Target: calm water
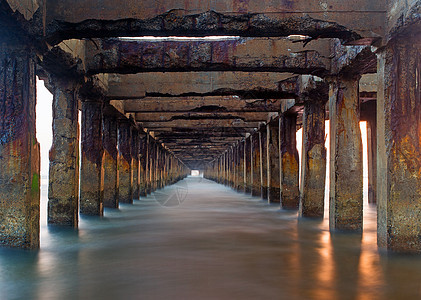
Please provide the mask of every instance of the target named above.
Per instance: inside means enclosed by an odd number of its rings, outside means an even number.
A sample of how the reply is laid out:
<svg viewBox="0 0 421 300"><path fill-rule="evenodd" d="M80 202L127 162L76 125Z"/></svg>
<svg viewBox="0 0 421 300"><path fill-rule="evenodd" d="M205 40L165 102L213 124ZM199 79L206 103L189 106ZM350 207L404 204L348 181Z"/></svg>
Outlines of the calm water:
<svg viewBox="0 0 421 300"><path fill-rule="evenodd" d="M375 207L365 206L365 228L362 235L329 234L327 221L298 220L296 212L280 211L277 206L269 206L258 198L236 193L228 188L200 178L188 178L175 186L167 187L154 195L131 205L122 205L119 210L106 210L103 218L81 218L79 230L68 230L46 227L45 213L42 217L41 238L41 250L33 252L7 249L0 249L0 299L421 299L421 257L379 254L376 245L376 216ZM46 208L46 193L42 198L44 212Z"/></svg>

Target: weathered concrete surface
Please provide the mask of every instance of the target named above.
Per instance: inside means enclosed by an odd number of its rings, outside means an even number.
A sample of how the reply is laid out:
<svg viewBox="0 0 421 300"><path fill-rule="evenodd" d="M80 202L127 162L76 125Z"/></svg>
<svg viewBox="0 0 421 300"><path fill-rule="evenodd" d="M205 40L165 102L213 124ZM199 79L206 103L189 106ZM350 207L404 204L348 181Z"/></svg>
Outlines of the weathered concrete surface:
<svg viewBox="0 0 421 300"><path fill-rule="evenodd" d="M103 131L102 126L102 119L103 105L102 101L88 100L82 102L81 156L80 185L80 214L102 216L103 214L104 182L104 152L102 136Z"/></svg>
<svg viewBox="0 0 421 300"><path fill-rule="evenodd" d="M59 225L78 227L79 201L79 137L78 106L77 87L68 79L61 79L53 78L54 97L53 98L53 141L49 156L50 161L49 165L48 216L48 224Z"/></svg>
<svg viewBox="0 0 421 300"><path fill-rule="evenodd" d="M150 178L151 192L154 192L157 188L157 162L156 157L157 159L157 148L156 141L152 139L150 141L150 155L149 159L150 173Z"/></svg>
<svg viewBox="0 0 421 300"><path fill-rule="evenodd" d="M421 75L421 55L419 50L421 46L421 36L414 34L409 31L407 35L392 40L386 49L380 54L378 76L379 83L377 116L378 136L378 170L377 200L378 208L378 245L391 251L421 253L421 243L419 238L421 233L420 215L421 211L421 165L420 161L421 147L421 101L420 83Z"/></svg>
<svg viewBox="0 0 421 300"><path fill-rule="evenodd" d="M245 164L244 155L244 148L245 144L243 140L241 140L240 142L239 140L237 147L236 146L237 153L236 151L237 159L237 169L236 167L237 173L237 177L238 179L236 189L239 192L244 192L245 190L245 172L244 162Z"/></svg>
<svg viewBox="0 0 421 300"><path fill-rule="evenodd" d="M412 30L418 28L418 33L421 19L421 0L409 0L404 2L397 0L390 0L385 4L387 5L386 10L387 10L386 19L386 39L389 40L402 33L405 34L409 27L413 27Z"/></svg>
<svg viewBox="0 0 421 300"><path fill-rule="evenodd" d="M103 122L103 133L104 155L104 207L113 208L119 208L119 177L118 166L119 156L117 147L118 135L118 122L115 117L109 116L104 115Z"/></svg>
<svg viewBox="0 0 421 300"><path fill-rule="evenodd" d="M311 74L326 74L331 64L328 58L330 54L330 42L326 40L318 40L309 44L304 49L302 43L294 43L288 39L262 38L251 39L247 38L218 41L157 41L152 39L148 41L139 41L115 39L102 40L98 38L87 44L86 55L86 70L88 74L103 73L122 73L196 71L252 71L287 72Z"/></svg>
<svg viewBox="0 0 421 300"><path fill-rule="evenodd" d="M298 209L299 203L299 160L298 151L296 147L296 131L297 115L284 113L280 115L279 123L280 163L280 175L281 197L281 208L286 209Z"/></svg>
<svg viewBox="0 0 421 300"><path fill-rule="evenodd" d="M309 101L305 103L303 115L303 125L301 175L299 216L304 217L313 217L322 218L324 214L324 203L326 172L326 159L325 136L325 102L323 98L318 101Z"/></svg>
<svg viewBox="0 0 421 300"><path fill-rule="evenodd" d="M21 13L26 20L31 20L36 12L40 6L40 1L36 0L6 0L13 12L17 12Z"/></svg>
<svg viewBox="0 0 421 300"><path fill-rule="evenodd" d="M331 81L329 95L330 135L330 229L335 230L358 231L362 231L363 197L363 180L362 147L361 134L359 126L359 103L358 86L359 76L355 76L350 78L338 77Z"/></svg>
<svg viewBox="0 0 421 300"><path fill-rule="evenodd" d="M39 248L40 186L40 172L39 145L36 138L35 117L36 94L35 83L35 62L30 50L24 47L0 44L0 244L7 247L14 247L32 249Z"/></svg>
<svg viewBox="0 0 421 300"><path fill-rule="evenodd" d="M385 1L378 1L372 2L361 0L353 2L334 1L329 3L321 2L272 0L263 2L255 0L245 1L217 1L207 2L183 0L173 1L163 1L158 5L154 2L146 2L138 3L123 1L116 2L109 0L98 3L90 1L83 2L76 6L69 0L48 0L47 5L47 31L51 42L71 37L136 36L148 35L181 36L230 35L255 36L287 36L293 34L302 34L317 37L341 37L352 40L357 39L360 35L364 37L375 37L383 35L385 23ZM358 35L346 31L358 32Z"/></svg>
<svg viewBox="0 0 421 300"><path fill-rule="evenodd" d="M171 112L142 112L135 114L135 120L138 122L147 122L151 123L156 122L168 122L180 120L184 121L193 120L202 120L206 121L211 120L216 120L239 119L246 122L252 122L267 121L268 117L268 113L264 112L242 112L236 113L214 112L191 112L187 113Z"/></svg>
<svg viewBox="0 0 421 300"><path fill-rule="evenodd" d="M146 153L146 157L145 155L146 161L146 190L147 194L150 194L152 190L152 185L151 178L152 180L151 167L151 163L152 147L151 143L152 143L151 139L152 139L150 135L148 133L146 136L146 148L147 146Z"/></svg>
<svg viewBox="0 0 421 300"><path fill-rule="evenodd" d="M147 175L148 177L147 170L147 166L148 156L147 137L145 136L140 136L139 145L139 153L140 153L139 157L140 161L140 182L139 191L140 197L146 197L147 195Z"/></svg>
<svg viewBox="0 0 421 300"><path fill-rule="evenodd" d="M251 192L252 196L261 196L261 162L260 147L260 143L259 132L256 131L252 136L251 134L251 151L252 173L252 185Z"/></svg>
<svg viewBox="0 0 421 300"><path fill-rule="evenodd" d="M294 76L288 73L250 72L194 72L156 73L152 72L126 75L114 74L110 74L109 79L109 87L107 96L111 99L131 99L142 98L146 96L171 96L175 97L182 96L212 96L237 95L247 98L255 99L270 98L282 98L286 96L279 92L278 82Z"/></svg>
<svg viewBox="0 0 421 300"><path fill-rule="evenodd" d="M237 96L219 96L213 97L209 96L207 97L178 97L174 98L168 97L150 97L139 99L119 101L119 102L123 102L125 112L178 112L182 113L193 112L213 113L228 112L278 112L284 99L241 99ZM111 101L112 105L115 101Z"/></svg>
<svg viewBox="0 0 421 300"><path fill-rule="evenodd" d="M139 153L139 132L136 128L132 128L132 138L131 145L132 159L132 167L133 185L132 183L133 189L133 200L139 200L140 196L140 189L139 191L140 183L140 176L139 172L140 168Z"/></svg>
<svg viewBox="0 0 421 300"><path fill-rule="evenodd" d="M261 125L259 129L259 136L260 158L260 171L261 179L260 177L261 183L260 182L261 188L261 195L262 199L267 200L268 198L268 180L267 159L267 154L268 156L267 147L267 132L266 125Z"/></svg>
<svg viewBox="0 0 421 300"><path fill-rule="evenodd" d="M141 122L144 127L153 130L158 130L162 128L199 128L197 129L206 128L220 128L224 127L237 128L257 128L259 124L258 120L249 122L236 118L232 118L230 119L221 119L185 120L174 120L166 122Z"/></svg>
<svg viewBox="0 0 421 300"><path fill-rule="evenodd" d="M280 162L279 127L279 120L275 120L267 123L267 161L268 193L268 203L280 203Z"/></svg>
<svg viewBox="0 0 421 300"><path fill-rule="evenodd" d="M133 203L133 174L132 165L133 161L131 149L132 138L131 129L131 123L127 120L120 120L118 127L118 138L119 160L119 203Z"/></svg>
<svg viewBox="0 0 421 300"><path fill-rule="evenodd" d="M244 155L245 165L245 193L251 193L252 189L252 155L251 150L252 152L251 141L251 136L249 136L249 137L245 139Z"/></svg>
<svg viewBox="0 0 421 300"><path fill-rule="evenodd" d="M231 188L235 190L237 186L238 180L238 175L237 166L238 168L237 161L237 151L236 146L235 144L230 147L231 157L231 165L232 179L232 183Z"/></svg>

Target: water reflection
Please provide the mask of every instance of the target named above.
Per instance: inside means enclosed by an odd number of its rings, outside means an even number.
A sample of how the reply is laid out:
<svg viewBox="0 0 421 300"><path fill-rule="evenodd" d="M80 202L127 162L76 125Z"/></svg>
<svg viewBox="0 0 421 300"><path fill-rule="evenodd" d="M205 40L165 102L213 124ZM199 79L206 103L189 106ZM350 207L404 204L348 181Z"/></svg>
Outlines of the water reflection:
<svg viewBox="0 0 421 300"><path fill-rule="evenodd" d="M227 299L419 299L421 283L421 258L417 256L405 256L378 254L376 243L376 207L365 205L364 210L364 229L362 234L329 234L328 215L322 220L297 219L297 212L280 210L278 206L269 205L257 198L235 192L226 187L199 178L188 178L186 182L187 196L180 206L162 207L162 199L155 198L171 194L171 186L162 193L137 201L132 205L123 205L117 210L106 210L103 218L81 218L79 230L49 227L42 220L41 241L41 250L37 252L4 249L0 249L0 299Z"/></svg>

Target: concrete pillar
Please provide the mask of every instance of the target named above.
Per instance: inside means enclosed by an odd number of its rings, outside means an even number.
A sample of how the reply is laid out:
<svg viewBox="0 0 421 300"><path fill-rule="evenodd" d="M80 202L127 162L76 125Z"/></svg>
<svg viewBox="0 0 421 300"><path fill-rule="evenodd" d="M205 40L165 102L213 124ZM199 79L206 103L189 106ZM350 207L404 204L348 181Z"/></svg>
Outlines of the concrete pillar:
<svg viewBox="0 0 421 300"><path fill-rule="evenodd" d="M140 162L140 184L139 189L140 197L146 197L147 195L147 137L145 136L141 136L139 142L139 150L140 156L139 154Z"/></svg>
<svg viewBox="0 0 421 300"><path fill-rule="evenodd" d="M150 166L151 184L151 192L152 192L156 191L157 187L157 159L156 161L157 153L157 147L155 141L151 138Z"/></svg>
<svg viewBox="0 0 421 300"><path fill-rule="evenodd" d="M155 190L160 189L161 187L161 174L162 168L161 164L160 153L161 153L159 145L156 142L155 145L156 149L155 156Z"/></svg>
<svg viewBox="0 0 421 300"><path fill-rule="evenodd" d="M244 149L245 155L244 153L245 163L245 192L247 193L251 193L252 185L252 172L251 153L252 149L251 144L251 138L249 135L249 137L245 139L245 145Z"/></svg>
<svg viewBox="0 0 421 300"><path fill-rule="evenodd" d="M131 123L127 120L120 120L118 126L118 137L119 159L119 203L133 203L133 188L132 190L133 182L132 164L131 133Z"/></svg>
<svg viewBox="0 0 421 300"><path fill-rule="evenodd" d="M118 122L116 118L112 116L104 116L103 121L103 134L104 156L104 207L113 208L119 208L119 179L118 164L119 158L117 146L118 136Z"/></svg>
<svg viewBox="0 0 421 300"><path fill-rule="evenodd" d="M405 36L392 39L378 57L377 130L378 130L377 191L378 231L378 246L398 252L421 253L421 247L421 154L421 93L420 89L421 81L421 35L414 32Z"/></svg>
<svg viewBox="0 0 421 300"><path fill-rule="evenodd" d="M80 214L102 216L103 212L104 182L104 152L102 136L102 117L103 105L102 101L88 99L82 102L81 154L80 189Z"/></svg>
<svg viewBox="0 0 421 300"><path fill-rule="evenodd" d="M341 230L362 231L363 204L363 178L362 147L361 134L359 126L359 76L342 76L336 78L330 82L329 97L330 129L330 230Z"/></svg>
<svg viewBox="0 0 421 300"><path fill-rule="evenodd" d="M267 130L266 125L262 125L259 130L260 146L260 161L261 173L260 171L261 177L261 195L262 199L267 200L268 198L268 182L267 159Z"/></svg>
<svg viewBox="0 0 421 300"><path fill-rule="evenodd" d="M251 147L252 169L252 196L256 196L260 197L261 195L261 165L260 144L260 139L259 132L255 132L251 137L251 141L252 143Z"/></svg>
<svg viewBox="0 0 421 300"><path fill-rule="evenodd" d="M231 149L231 165L232 181L231 185L232 189L235 189L237 180L236 163L236 151L235 146L233 146L229 149Z"/></svg>
<svg viewBox="0 0 421 300"><path fill-rule="evenodd" d="M243 140L238 143L237 150L237 177L238 179L237 186L236 190L239 192L244 192L245 190L245 176L244 169L245 171L244 163L245 165L244 154L244 148L245 144L244 140Z"/></svg>
<svg viewBox="0 0 421 300"><path fill-rule="evenodd" d="M79 134L78 111L78 100L76 87L67 79L54 79L53 86L54 91L53 104L53 141L49 156L50 161L49 165L48 218L48 223L52 225L58 225L78 227L79 203Z"/></svg>
<svg viewBox="0 0 421 300"><path fill-rule="evenodd" d="M151 179L152 178L151 171L151 150L152 152L151 145L151 138L149 134L148 135L147 133L145 143L146 141L146 157L145 155L146 163L146 188L147 194L151 194L152 190L152 186Z"/></svg>
<svg viewBox="0 0 421 300"><path fill-rule="evenodd" d="M302 156L301 171L300 198L299 215L303 217L318 217L323 218L324 212L325 179L326 177L326 159L325 136L325 101L308 101L304 103L303 120Z"/></svg>
<svg viewBox="0 0 421 300"><path fill-rule="evenodd" d="M238 169L239 165L238 160L238 143L237 143L233 146L232 150L234 151L232 152L233 158L233 169L234 175L233 173L234 178L233 187L234 190L237 190L238 186L239 179L238 174Z"/></svg>
<svg viewBox="0 0 421 300"><path fill-rule="evenodd" d="M40 165L39 156L39 145L36 139L35 116L36 95L35 80L35 64L32 53L24 47L4 43L0 43L0 205L0 244L4 246L32 249L39 248Z"/></svg>
<svg viewBox="0 0 421 300"><path fill-rule="evenodd" d="M139 133L137 129L132 127L132 138L131 142L132 162L132 163L133 185L132 183L133 191L133 200L139 200L140 196L139 191L140 181L139 168L140 170L139 161Z"/></svg>
<svg viewBox="0 0 421 300"><path fill-rule="evenodd" d="M268 203L280 203L280 165L279 156L280 152L279 147L279 120L274 120L267 124L267 161L268 193Z"/></svg>
<svg viewBox="0 0 421 300"><path fill-rule="evenodd" d="M279 119L280 145L280 167L281 201L281 208L286 209L298 209L300 196L299 191L299 158L298 151L296 147L296 130L297 114L282 114Z"/></svg>

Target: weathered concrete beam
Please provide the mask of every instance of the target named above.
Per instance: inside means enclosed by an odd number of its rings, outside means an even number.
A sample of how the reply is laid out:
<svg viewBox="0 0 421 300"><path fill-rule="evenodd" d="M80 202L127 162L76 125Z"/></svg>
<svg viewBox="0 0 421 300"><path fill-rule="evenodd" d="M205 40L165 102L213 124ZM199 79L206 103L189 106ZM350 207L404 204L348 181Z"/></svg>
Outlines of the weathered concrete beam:
<svg viewBox="0 0 421 300"><path fill-rule="evenodd" d="M36 138L35 117L36 93L35 63L33 54L25 46L9 45L2 43L0 47L0 184L0 246L34 249L39 248L40 189L40 170L39 145Z"/></svg>
<svg viewBox="0 0 421 300"><path fill-rule="evenodd" d="M411 0L404 2L397 0L393 1L388 1L386 4L386 11L387 9L386 18L386 41L390 40L397 36L406 32L411 32L411 31L415 34L420 34L421 12L421 0Z"/></svg>
<svg viewBox="0 0 421 300"><path fill-rule="evenodd" d="M263 36L287 36L293 34L301 34L316 37L335 37L353 40L363 37L373 38L383 35L385 23L385 11L384 2L380 1L374 3L361 0L351 3L339 1L332 2L328 5L304 1L285 2L280 0L265 2L254 0L243 2L229 1L199 2L181 0L177 1L164 1L158 6L154 3L136 3L121 1L117 2L109 0L101 2L100 8L94 3L87 1L76 6L69 0L48 0L47 4L46 23L47 40L51 43L74 37L80 38L84 37L135 36L149 35L156 36L195 36L218 35Z"/></svg>
<svg viewBox="0 0 421 300"><path fill-rule="evenodd" d="M219 127L205 128L181 128L173 127L171 128L154 128L154 134L156 138L168 138L175 137L184 138L194 138L221 137L244 137L246 133L250 133L250 129L246 128Z"/></svg>
<svg viewBox="0 0 421 300"><path fill-rule="evenodd" d="M204 120L178 120L166 122L141 122L142 126L149 129L154 130L154 128L163 128L167 127L171 128L175 127L182 128L201 128L220 127L243 128L257 128L260 122L246 122L239 119L232 119L220 120L206 119Z"/></svg>
<svg viewBox="0 0 421 300"><path fill-rule="evenodd" d="M241 99L236 96L214 97L179 97L175 98L167 97L162 97L146 98L134 100L123 100L124 110L126 113L135 112L178 112L182 113L193 112L211 113L232 112L278 112L284 99Z"/></svg>
<svg viewBox="0 0 421 300"><path fill-rule="evenodd" d="M138 99L147 96L162 97L199 96L212 96L237 95L243 98L250 99L275 99L291 97L290 91L281 92L278 87L278 83L288 78L293 77L293 75L288 73L273 73L263 72L259 73L247 72L209 72L179 73L144 73L125 75L109 74L108 91L107 95L109 99Z"/></svg>
<svg viewBox="0 0 421 300"><path fill-rule="evenodd" d="M242 38L222 41L132 41L117 39L110 39L106 40L96 39L86 45L86 70L88 74L105 73L131 73L148 72L231 71L286 72L310 74L326 74L330 66L330 42L326 40L318 40L311 43L304 48L302 43L294 43L288 39L277 39L259 38L251 39Z"/></svg>
<svg viewBox="0 0 421 300"><path fill-rule="evenodd" d="M334 54L331 61L331 74L346 74L349 76L360 75L368 73L376 73L377 69L377 62L376 55L372 51L371 46L343 46L339 40L332 40L332 53Z"/></svg>
<svg viewBox="0 0 421 300"><path fill-rule="evenodd" d="M177 135L173 136L169 136L166 138L155 137L158 141L163 142L165 139L166 143L180 144L187 143L185 144L192 143L208 143L212 144L215 143L233 143L239 139L239 137L238 136L232 137L211 136L211 135L206 136L192 137L194 138L187 136L180 136Z"/></svg>
<svg viewBox="0 0 421 300"><path fill-rule="evenodd" d="M252 122L267 121L268 117L268 113L262 112L255 112L233 113L226 113L222 112L216 113L211 113L193 112L185 113L163 112L153 112L145 113L136 113L135 118L136 122L168 122L180 120L182 121L203 120L203 121L216 120L224 120L237 119L241 120L245 122Z"/></svg>

